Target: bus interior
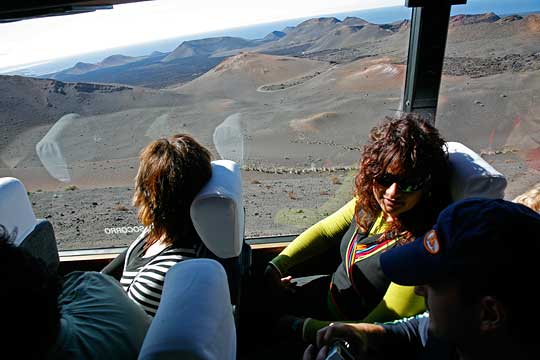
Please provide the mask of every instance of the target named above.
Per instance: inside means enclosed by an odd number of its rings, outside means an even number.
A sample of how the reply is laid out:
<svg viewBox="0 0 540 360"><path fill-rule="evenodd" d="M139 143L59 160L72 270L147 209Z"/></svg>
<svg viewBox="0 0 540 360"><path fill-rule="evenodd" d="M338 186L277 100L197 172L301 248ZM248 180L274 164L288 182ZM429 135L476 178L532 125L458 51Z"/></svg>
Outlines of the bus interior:
<svg viewBox="0 0 540 360"><path fill-rule="evenodd" d="M529 1L440 0L403 0L386 6L401 15L378 19L375 12L326 15L310 14L290 22L267 22L248 35L244 27L227 24L230 34L213 30L183 38L164 38L153 51L119 46L82 61L71 55L47 69L48 62L35 60L32 66L0 66L0 215L0 223L19 229L18 243L53 264L62 275L74 271L103 271L119 279L127 246L141 232L131 198L140 149L152 139L178 132L192 133L212 150L214 176L198 206L197 231L210 244L228 274L228 287L234 311L237 359L275 358L270 345L253 328L263 322L271 304L257 303L264 289L263 274L266 265L303 230L334 211L351 198L359 151L371 127L380 120L397 112L421 113L435 125L447 141L456 143L458 153L469 153L472 159L453 182L464 196L484 195L512 199L540 181L540 7ZM9 26L24 33L23 24L36 22L36 28L23 34L42 43L30 42L29 52L38 52L47 47L40 21L52 19L77 26L77 17L96 13L104 16L124 7L159 5L163 0L105 0L87 1L50 0L22 2L7 1L0 5L0 27ZM1 40L7 47L2 52L14 51L15 37ZM121 24L113 34L95 34L117 38L126 34ZM473 167L482 174L476 179L468 171ZM312 263L326 263L315 257ZM325 264L331 272L335 264Z"/></svg>

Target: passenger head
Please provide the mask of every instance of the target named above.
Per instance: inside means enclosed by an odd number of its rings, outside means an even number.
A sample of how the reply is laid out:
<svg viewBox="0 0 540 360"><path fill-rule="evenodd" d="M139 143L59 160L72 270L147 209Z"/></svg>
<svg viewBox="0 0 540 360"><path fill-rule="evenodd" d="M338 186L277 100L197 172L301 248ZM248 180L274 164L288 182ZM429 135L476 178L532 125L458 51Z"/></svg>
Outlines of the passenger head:
<svg viewBox="0 0 540 360"><path fill-rule="evenodd" d="M356 220L362 231L368 231L370 225L380 213L392 220L389 230L403 234L402 238L407 241L422 233L434 223L439 211L447 205L450 199L448 181L448 157L444 148L445 142L434 127L418 116L410 114L397 118L387 118L385 122L371 130L368 143L364 146L359 164L359 171L355 179L356 211Z"/></svg>
<svg viewBox="0 0 540 360"><path fill-rule="evenodd" d="M538 183L527 191L513 199L513 202L519 203L529 207L535 211L540 213L540 183Z"/></svg>
<svg viewBox="0 0 540 360"><path fill-rule="evenodd" d="M138 217L143 225L152 228L146 245L148 246L160 240L169 245L189 246L191 241L198 238L190 217L190 207L194 198L211 177L211 155L209 151L190 136L185 134L179 134L168 138L164 138L153 141L141 151L139 169L136 177L133 201L134 206L138 207Z"/></svg>
<svg viewBox="0 0 540 360"><path fill-rule="evenodd" d="M56 273L51 272L48 267L43 261L32 256L24 250L11 244L14 239L3 225L0 225L0 283L2 287L0 294L0 307L3 311L2 316L2 322L5 329L4 334L0 338L0 346L6 354L11 353L22 359L36 359L46 358L46 354L54 345L60 329L60 315L58 303L58 298L61 290L59 278Z"/></svg>
<svg viewBox="0 0 540 360"><path fill-rule="evenodd" d="M499 199L471 198L454 203L442 211L433 229L409 244L389 250L381 256L381 268L390 280L400 285L416 285L416 292L425 297L426 305L430 313L430 330L466 348L487 339L503 337L510 341L527 346L536 343L536 333L529 324L535 324L538 317L528 304L526 298L531 296L530 289L538 280L540 273L537 264L537 258L540 251L540 215L523 205Z"/></svg>

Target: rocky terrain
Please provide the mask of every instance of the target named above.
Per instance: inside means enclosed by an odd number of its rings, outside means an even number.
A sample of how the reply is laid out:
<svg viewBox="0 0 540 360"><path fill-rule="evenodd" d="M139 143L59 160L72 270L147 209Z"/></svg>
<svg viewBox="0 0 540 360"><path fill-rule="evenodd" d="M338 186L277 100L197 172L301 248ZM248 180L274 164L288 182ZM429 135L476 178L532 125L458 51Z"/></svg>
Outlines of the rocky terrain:
<svg viewBox="0 0 540 360"><path fill-rule="evenodd" d="M487 76L498 74L505 72L521 72L536 71L540 70L540 52L526 55L518 54L512 54L490 58L455 57L445 57L443 72L445 75L458 76L468 76L472 78Z"/></svg>
<svg viewBox="0 0 540 360"><path fill-rule="evenodd" d="M296 234L341 207L351 198L353 190L352 180L356 170L339 169L331 171L321 169L307 173L292 173L278 168L275 172L258 170L243 171L243 197L246 214L245 233L247 238L256 238L268 236ZM128 246L141 231L136 210L131 204L133 189L131 185L104 188L84 189L69 187L55 191L36 190L28 193L37 217L47 219L54 224L59 247L66 250L97 247ZM518 152L495 152L483 155L485 159L506 176L509 184L504 197L510 200L527 190L540 181L540 158L524 160Z"/></svg>

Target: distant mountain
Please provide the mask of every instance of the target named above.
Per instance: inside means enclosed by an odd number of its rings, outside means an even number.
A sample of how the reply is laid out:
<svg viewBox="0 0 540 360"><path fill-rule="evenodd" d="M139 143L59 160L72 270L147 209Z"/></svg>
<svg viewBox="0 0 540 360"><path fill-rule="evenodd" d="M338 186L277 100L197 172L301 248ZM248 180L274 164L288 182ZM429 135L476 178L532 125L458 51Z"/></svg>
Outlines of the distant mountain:
<svg viewBox="0 0 540 360"><path fill-rule="evenodd" d="M225 88L228 96L242 96L239 94L252 95L259 86L269 83L281 82L303 74L310 74L317 71L321 71L329 67L328 62L322 62L309 59L302 59L293 57L275 56L257 53L242 52L236 55L229 57L203 75L191 82L172 89L183 92L187 92L191 94L204 94L204 96L208 96L212 94L222 94Z"/></svg>
<svg viewBox="0 0 540 360"><path fill-rule="evenodd" d="M394 35L395 31L390 28L386 28L379 25L366 23L365 25L341 25L334 28L334 29L315 41L309 48L307 51L313 52L316 51L322 51L328 49L351 48L362 48L365 43L382 39L386 37Z"/></svg>
<svg viewBox="0 0 540 360"><path fill-rule="evenodd" d="M530 15L529 15L524 18L525 29L531 32L540 32L540 14L532 14Z"/></svg>
<svg viewBox="0 0 540 360"><path fill-rule="evenodd" d="M98 65L102 66L100 67L105 67L123 65L138 60L138 58L121 55L113 55L108 57L101 61Z"/></svg>
<svg viewBox="0 0 540 360"><path fill-rule="evenodd" d="M363 19L355 17L347 17L343 20L342 20L341 24L346 25L356 26L361 25L365 25L369 24L369 22Z"/></svg>
<svg viewBox="0 0 540 360"><path fill-rule="evenodd" d="M187 41L182 42L180 45L162 60L164 62L169 62L178 59L196 56L211 56L215 53L234 49L250 47L255 45L257 43L252 41L234 37L228 37L218 37Z"/></svg>
<svg viewBox="0 0 540 360"><path fill-rule="evenodd" d="M293 27L295 26L289 26L285 27L283 30L282 28L282 32L287 34L288 33L295 28Z"/></svg>
<svg viewBox="0 0 540 360"><path fill-rule="evenodd" d="M475 15L458 15L452 16L449 23L449 27L460 26L481 23L493 23L501 19L495 14L491 12L490 13Z"/></svg>
<svg viewBox="0 0 540 360"><path fill-rule="evenodd" d="M221 61L221 57L197 56L185 58L180 58L166 62L160 61L169 54L157 53L152 53L153 56L141 57L135 60L122 65L103 67L98 66L90 71L81 72L77 72L72 68L57 73L41 76L45 78L60 80L68 82L84 82L107 83L123 84L137 86L143 86L153 88L163 88L172 85L188 82L197 77L203 74Z"/></svg>
<svg viewBox="0 0 540 360"><path fill-rule="evenodd" d="M523 17L519 15L511 15L504 17L499 20L499 22L504 23L516 21L524 19L523 18Z"/></svg>
<svg viewBox="0 0 540 360"><path fill-rule="evenodd" d="M85 74L89 72L107 68L111 67L124 65L133 62L141 60L141 58L135 57L131 57L117 54L110 56L104 59L100 63L92 64L81 62L78 63L73 67L51 75L47 75L47 77L52 78L60 78L64 75L78 75Z"/></svg>
<svg viewBox="0 0 540 360"><path fill-rule="evenodd" d="M280 39L280 41L285 42L289 42L301 43L310 41L314 41L322 37L329 31L335 28L336 25L341 23L341 21L333 17L329 18L318 18L307 20L301 23L289 31L288 31L286 36Z"/></svg>
<svg viewBox="0 0 540 360"><path fill-rule="evenodd" d="M268 41L272 41L277 40L285 36L286 34L285 32L281 31L273 31L266 36L261 40L266 42Z"/></svg>
<svg viewBox="0 0 540 360"><path fill-rule="evenodd" d="M340 63L352 61L359 58L385 54L401 57L405 56L405 49L402 45L406 40L409 21L404 21L388 24L373 24L363 19L352 17L347 17L342 21L332 17L307 20L288 30L284 36L274 41L268 42L250 50L270 54L308 57L314 59ZM234 54L230 52L226 54L220 54L224 56Z"/></svg>
<svg viewBox="0 0 540 360"><path fill-rule="evenodd" d="M70 74L83 74L97 69L100 68L99 65L81 62L77 62L72 68L65 70L64 69L65 73Z"/></svg>
<svg viewBox="0 0 540 360"><path fill-rule="evenodd" d="M374 24L358 17L347 17L342 20L332 17L321 17L307 20L295 26L271 32L261 39L251 40L227 36L207 38L182 42L176 49L169 53L154 52L148 56L136 57L113 55L96 64L78 63L72 68L46 76L57 80L127 84L160 88L184 84L202 75L226 58L244 52L306 58L333 63L347 63L361 58L379 56L388 56L398 63L404 62L406 55L406 44L409 36L410 20L405 20L387 24ZM531 42L540 42L540 14L533 14L525 16L512 15L501 18L494 13L471 15L455 15L450 18L447 52L447 56L462 57L465 53L469 56L484 56L489 42L490 52L504 57L510 49L507 45L508 38L515 39L511 51L525 54Z"/></svg>
<svg viewBox="0 0 540 360"><path fill-rule="evenodd" d="M410 21L408 20L401 20L403 21L392 22L394 23L380 25L382 28L387 29L393 32L406 31L410 28Z"/></svg>
<svg viewBox="0 0 540 360"><path fill-rule="evenodd" d="M530 55L530 50L540 45L540 14L532 14L524 16L514 15L507 16L502 18L493 13L476 15L458 15L451 18L446 52L447 56L464 56L484 58L488 56L495 57L513 54Z"/></svg>

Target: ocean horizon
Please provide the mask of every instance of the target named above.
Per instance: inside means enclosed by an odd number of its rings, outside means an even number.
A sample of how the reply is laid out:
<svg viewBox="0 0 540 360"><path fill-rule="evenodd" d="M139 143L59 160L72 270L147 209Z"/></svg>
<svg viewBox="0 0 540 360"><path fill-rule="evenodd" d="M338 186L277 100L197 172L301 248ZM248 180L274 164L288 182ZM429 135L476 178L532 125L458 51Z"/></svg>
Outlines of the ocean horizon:
<svg viewBox="0 0 540 360"><path fill-rule="evenodd" d="M176 37L122 47L119 47L67 57L53 59L44 61L37 64L23 64L19 66L0 69L0 74L8 75L41 76L70 68L79 62L92 63L97 63L112 55L137 56L146 56L156 51L166 53L171 52L184 41L223 36L241 37L247 39L261 39L273 31L280 31L289 26L296 26L302 22L311 18L332 17L342 20L347 17L357 17L376 24L385 24L410 19L412 9L399 6L379 8L341 13L326 14L317 16L299 18L235 28L231 28L204 33ZM518 15L526 15L532 13L540 12L540 5L537 0L515 0L510 4L504 1L495 3L491 0L481 0L473 1L469 0L469 4L453 6L451 15L466 14L479 14L489 12L493 12L499 16Z"/></svg>

